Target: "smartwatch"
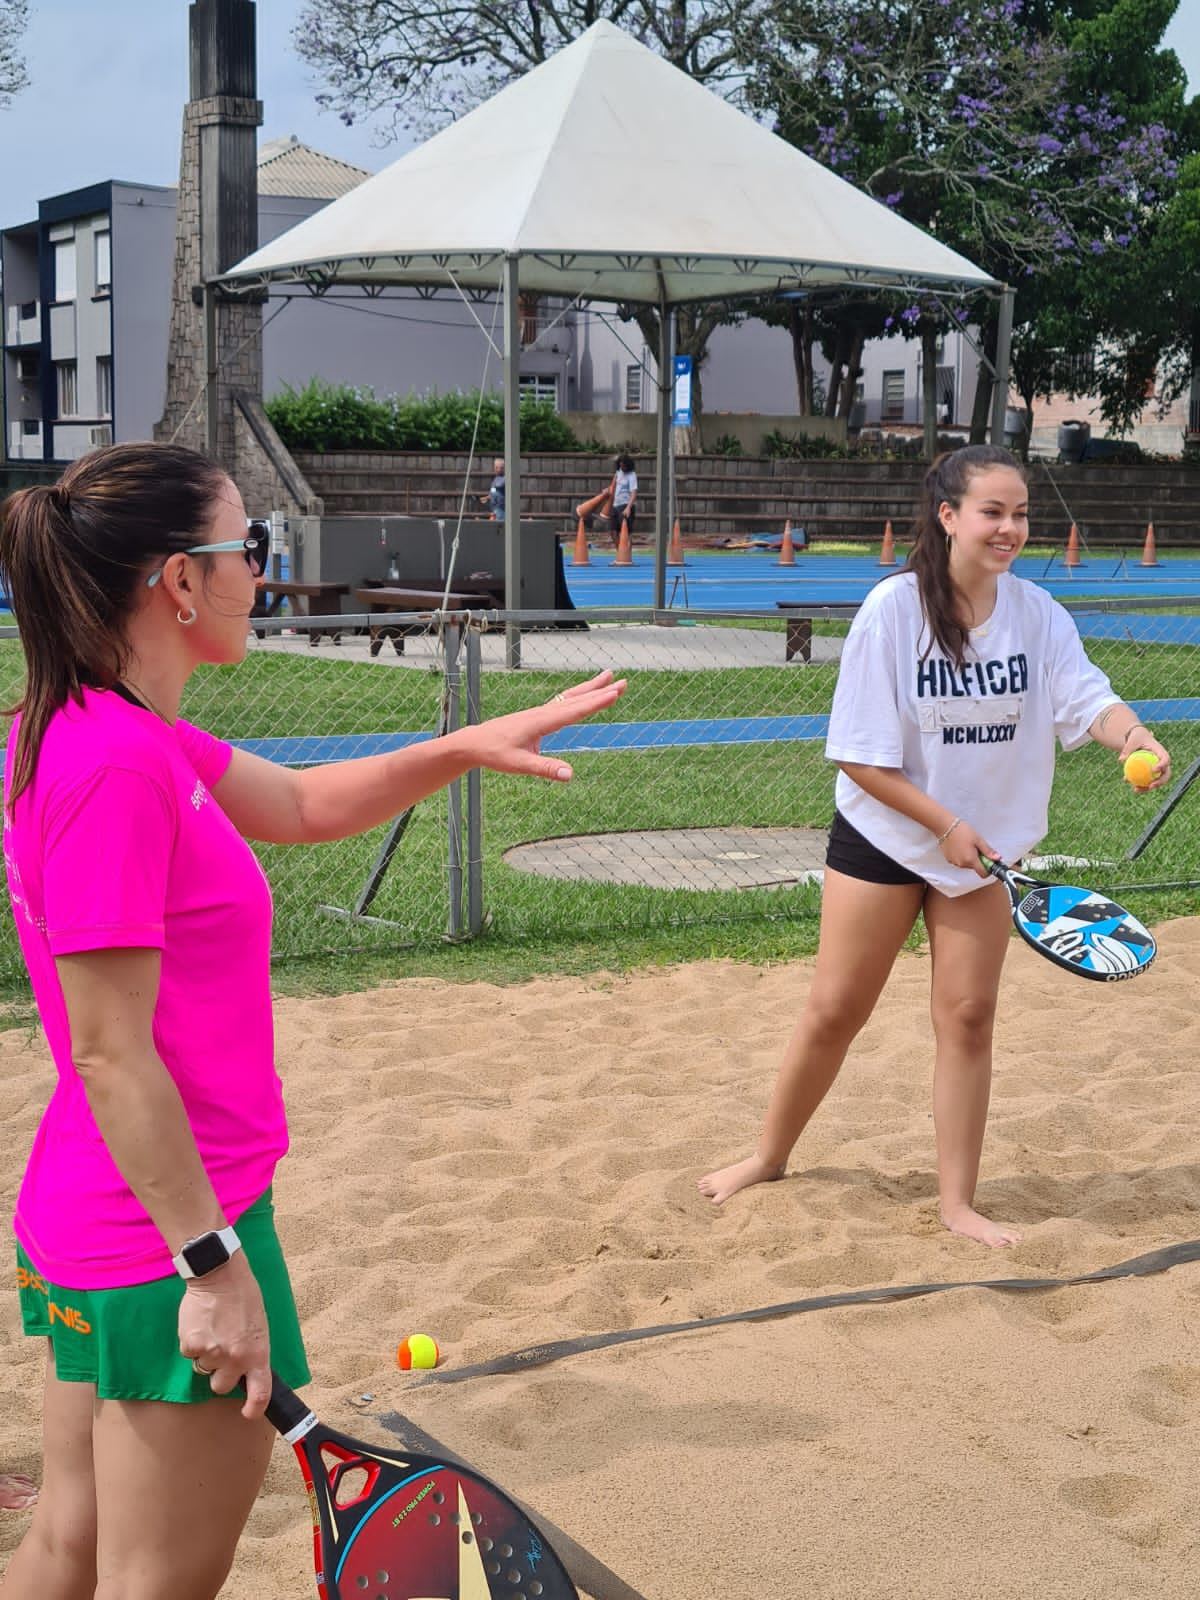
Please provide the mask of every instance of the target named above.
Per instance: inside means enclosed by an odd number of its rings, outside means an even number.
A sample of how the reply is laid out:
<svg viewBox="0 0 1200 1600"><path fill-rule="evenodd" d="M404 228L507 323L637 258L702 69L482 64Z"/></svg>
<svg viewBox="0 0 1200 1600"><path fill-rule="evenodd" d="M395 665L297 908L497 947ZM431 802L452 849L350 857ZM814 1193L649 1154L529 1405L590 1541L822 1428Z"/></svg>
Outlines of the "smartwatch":
<svg viewBox="0 0 1200 1600"><path fill-rule="evenodd" d="M220 1229L209 1231L185 1242L177 1255L172 1258L175 1269L183 1279L188 1280L204 1277L227 1263L241 1247L241 1243L233 1227L227 1226Z"/></svg>

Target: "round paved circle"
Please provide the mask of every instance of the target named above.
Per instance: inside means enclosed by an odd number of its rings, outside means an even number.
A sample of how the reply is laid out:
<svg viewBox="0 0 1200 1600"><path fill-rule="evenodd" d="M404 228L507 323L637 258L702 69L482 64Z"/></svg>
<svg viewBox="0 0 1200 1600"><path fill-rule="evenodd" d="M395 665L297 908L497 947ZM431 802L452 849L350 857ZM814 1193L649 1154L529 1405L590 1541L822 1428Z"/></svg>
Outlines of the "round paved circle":
<svg viewBox="0 0 1200 1600"><path fill-rule="evenodd" d="M828 836L826 829L716 827L607 833L548 839L515 846L502 857L515 870L557 879L621 884L668 889L717 890L784 887L821 880Z"/></svg>

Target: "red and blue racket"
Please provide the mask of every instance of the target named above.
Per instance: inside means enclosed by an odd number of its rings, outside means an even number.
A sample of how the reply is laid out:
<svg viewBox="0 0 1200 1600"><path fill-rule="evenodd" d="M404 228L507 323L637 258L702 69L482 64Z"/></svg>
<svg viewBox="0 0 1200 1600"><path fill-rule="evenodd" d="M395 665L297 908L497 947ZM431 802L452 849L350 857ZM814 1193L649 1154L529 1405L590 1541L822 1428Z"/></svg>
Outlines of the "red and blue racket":
<svg viewBox="0 0 1200 1600"><path fill-rule="evenodd" d="M1103 983L1131 979L1146 971L1158 953L1155 938L1136 917L1101 892L1068 885L1047 883L980 855L980 859L987 871L1004 883L1009 895L1013 921L1019 935L1043 956L1071 972Z"/></svg>
<svg viewBox="0 0 1200 1600"><path fill-rule="evenodd" d="M559 1558L525 1513L494 1484L461 1464L408 1452L393 1452L355 1440L324 1426L300 1398L275 1375L266 1417L295 1450L307 1488L313 1520L317 1591L323 1600L494 1600L578 1600L577 1592Z"/></svg>

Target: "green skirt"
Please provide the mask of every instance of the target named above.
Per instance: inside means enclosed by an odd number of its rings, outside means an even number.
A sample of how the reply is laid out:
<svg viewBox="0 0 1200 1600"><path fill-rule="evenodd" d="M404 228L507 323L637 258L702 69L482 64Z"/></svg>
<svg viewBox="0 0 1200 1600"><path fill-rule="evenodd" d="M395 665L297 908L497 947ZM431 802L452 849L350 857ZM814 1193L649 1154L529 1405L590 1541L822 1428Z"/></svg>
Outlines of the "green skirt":
<svg viewBox="0 0 1200 1600"><path fill-rule="evenodd" d="M197 1374L179 1349L177 1318L186 1285L178 1274L125 1288L86 1290L61 1288L40 1276L19 1244L17 1248L17 1281L24 1333L51 1339L58 1379L95 1385L98 1398L199 1403L223 1397L214 1396L208 1378ZM290 1387L299 1388L310 1381L294 1297L274 1224L274 1210L269 1189L236 1222L239 1239L263 1296L268 1322L272 1368Z"/></svg>

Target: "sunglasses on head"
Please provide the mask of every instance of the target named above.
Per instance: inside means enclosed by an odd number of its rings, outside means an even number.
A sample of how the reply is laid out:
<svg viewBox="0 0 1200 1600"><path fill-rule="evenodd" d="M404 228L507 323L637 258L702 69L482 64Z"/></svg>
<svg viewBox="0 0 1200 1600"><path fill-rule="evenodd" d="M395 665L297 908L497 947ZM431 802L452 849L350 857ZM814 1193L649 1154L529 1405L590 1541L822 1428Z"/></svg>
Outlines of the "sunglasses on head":
<svg viewBox="0 0 1200 1600"><path fill-rule="evenodd" d="M253 575L259 577L265 574L270 540L270 526L268 522L258 519L247 519L248 537L238 540L228 540L188 547L179 553L197 555L242 551ZM163 575L161 567L148 577L147 586L153 587Z"/></svg>

